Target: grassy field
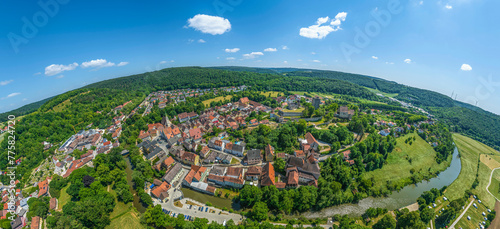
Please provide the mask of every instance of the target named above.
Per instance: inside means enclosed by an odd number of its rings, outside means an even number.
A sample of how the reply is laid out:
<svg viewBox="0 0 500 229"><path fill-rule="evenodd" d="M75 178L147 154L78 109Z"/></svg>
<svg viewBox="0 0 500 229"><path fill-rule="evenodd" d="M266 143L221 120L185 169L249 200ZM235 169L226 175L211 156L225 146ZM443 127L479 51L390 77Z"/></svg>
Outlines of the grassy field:
<svg viewBox="0 0 500 229"><path fill-rule="evenodd" d="M71 196L68 194L67 194L66 190L69 188L70 184L69 182L67 185L67 186L62 189L60 193L59 201L58 206L58 210L62 210L62 207L71 200Z"/></svg>
<svg viewBox="0 0 500 229"><path fill-rule="evenodd" d="M397 96L399 94L397 93L388 93L382 92L377 89L374 89L366 87L365 88L372 92L377 94L381 94L387 97L391 97L393 98Z"/></svg>
<svg viewBox="0 0 500 229"><path fill-rule="evenodd" d="M491 185L489 186L489 190L491 194L495 195L499 200L500 198L500 170L495 170L493 173L492 179L491 181Z"/></svg>
<svg viewBox="0 0 500 229"><path fill-rule="evenodd" d="M473 206L471 206L460 220L456 225L455 228L477 228L480 222L486 221L483 218L482 212L483 212L488 215L487 209L489 208L483 204L478 203L478 201L474 200L474 201L478 208L477 209ZM469 215L471 219L471 220L466 219ZM468 200L467 204L471 203Z"/></svg>
<svg viewBox="0 0 500 229"><path fill-rule="evenodd" d="M397 139L397 143L393 152L389 154L386 164L380 169L368 172L363 175L365 179L374 179L374 187L380 188L388 182L397 182L401 184L408 184L412 183L411 179L412 175L410 171L412 168L417 173L425 177L447 168L451 160L451 155L447 162L439 164L434 160L436 153L433 148L419 136L415 133L412 133ZM409 137L415 137L416 139L411 146L403 141ZM409 162L410 157L412 162Z"/></svg>
<svg viewBox="0 0 500 229"><path fill-rule="evenodd" d="M230 100L233 96L231 95L226 95L228 96L223 97L225 96L220 96L215 98L203 101L203 104L206 106L210 106L210 103L213 102L217 102L226 100Z"/></svg>
<svg viewBox="0 0 500 229"><path fill-rule="evenodd" d="M470 189L475 179L477 172L478 174L479 185L472 191L481 198L484 204L488 207L493 208L495 203L495 198L486 191L486 186L488 185L489 179L492 169L496 166L500 166L500 153L489 147L481 143L467 137L457 134L453 134L454 141L460 153L462 168L458 178L448 187L445 193L448 198L453 199L459 198L464 194L466 190ZM498 185L494 179L490 188L498 189ZM479 164L479 172L478 169L478 162Z"/></svg>
<svg viewBox="0 0 500 229"><path fill-rule="evenodd" d="M277 97L285 95L281 92L273 91L269 91L265 92L261 92L259 93L267 97ZM271 96L268 95L271 94Z"/></svg>
<svg viewBox="0 0 500 229"><path fill-rule="evenodd" d="M110 225L107 226L106 229L134 229L147 228L141 224L140 225L140 220L137 214L133 211L130 211L116 218L112 219Z"/></svg>
<svg viewBox="0 0 500 229"><path fill-rule="evenodd" d="M117 201L115 206L113 210L110 215L111 223L107 228L111 229L118 228L122 229L125 228L146 228L140 224L140 220L135 210L134 210L132 202L126 204L122 202ZM117 194L110 186L109 191L116 199Z"/></svg>
<svg viewBox="0 0 500 229"><path fill-rule="evenodd" d="M287 112L302 112L305 108L304 107L300 107L300 108L293 110L285 109L281 110L286 113Z"/></svg>

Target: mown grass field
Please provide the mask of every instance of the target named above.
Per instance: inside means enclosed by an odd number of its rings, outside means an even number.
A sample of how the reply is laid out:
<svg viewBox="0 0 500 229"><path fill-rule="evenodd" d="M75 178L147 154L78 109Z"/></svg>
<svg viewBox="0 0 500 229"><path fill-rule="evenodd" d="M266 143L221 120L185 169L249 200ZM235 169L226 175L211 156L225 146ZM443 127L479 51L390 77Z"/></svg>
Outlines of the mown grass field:
<svg viewBox="0 0 500 229"><path fill-rule="evenodd" d="M112 219L110 225L107 226L106 229L137 229L146 228L144 225L140 224L140 220L138 214L133 211L129 211L122 215L117 218Z"/></svg>
<svg viewBox="0 0 500 229"><path fill-rule="evenodd" d="M387 97L391 97L393 98L397 96L399 94L397 93L388 93L382 92L377 89L376 89L365 87L367 89L372 92L377 94L381 94Z"/></svg>
<svg viewBox="0 0 500 229"><path fill-rule="evenodd" d="M265 92L261 92L259 93L267 97L276 97L283 96L283 93L282 92L274 91L269 91Z"/></svg>
<svg viewBox="0 0 500 229"><path fill-rule="evenodd" d="M457 179L445 190L444 194L452 200L457 199L463 196L466 190L470 188L474 181L477 171L477 166L479 158L479 152L477 148L472 145L473 140L464 136L457 134L453 134L453 139L458 149L460 155L461 163L461 170L459 175Z"/></svg>
<svg viewBox="0 0 500 229"><path fill-rule="evenodd" d="M456 225L455 228L477 228L479 227L479 223L485 221L483 218L486 216L481 215L483 211L487 216L488 212L487 211L488 207L481 203L481 204L476 200L474 200L474 202L477 206L478 207L477 209L473 206L470 207L464 215L459 221ZM471 220L466 219L469 215L471 219ZM470 203L468 200L467 205Z"/></svg>
<svg viewBox="0 0 500 229"><path fill-rule="evenodd" d="M363 175L363 178L368 179L374 179L374 187L379 188L383 187L388 182L397 182L403 184L410 184L412 175L410 171L411 169L423 176L428 176L438 171L445 170L451 161L451 157L445 162L438 164L435 160L436 153L430 145L414 132L397 139L397 143L395 148L392 153L390 153L387 159L387 163L380 169L368 172ZM410 145L405 143L405 139L410 137L414 137L417 139ZM409 158L411 158L411 163L409 162Z"/></svg>
<svg viewBox="0 0 500 229"><path fill-rule="evenodd" d="M445 192L445 194L448 198L453 199L459 198L463 196L466 190L471 188L477 173L478 175L479 184L473 191L473 193L480 197L484 204L489 208L493 209L495 202L495 198L489 194L486 190L491 172L494 167L500 165L500 153L485 145L472 139L459 134L453 134L453 138L460 154L462 168L458 178L449 186ZM494 188L494 183L489 188Z"/></svg>
<svg viewBox="0 0 500 229"><path fill-rule="evenodd" d="M210 106L210 103L213 102L217 102L226 100L230 100L233 96L231 95L226 95L228 96L223 97L225 96L220 96L215 98L203 101L203 104L206 106Z"/></svg>
<svg viewBox="0 0 500 229"><path fill-rule="evenodd" d="M58 210L62 210L63 206L71 200L71 196L65 191L69 188L70 184L69 182L67 185L67 186L62 189L61 189L58 206Z"/></svg>
<svg viewBox="0 0 500 229"><path fill-rule="evenodd" d="M500 170L494 170L492 178L491 183L488 190L489 190L491 194L495 195L496 198L500 199Z"/></svg>
<svg viewBox="0 0 500 229"><path fill-rule="evenodd" d="M133 207L132 202L126 204L122 202L116 200L117 194L110 186L109 191L115 198L116 204L113 210L110 215L111 223L107 228L110 229L136 228L146 228L140 224L140 220L138 214Z"/></svg>

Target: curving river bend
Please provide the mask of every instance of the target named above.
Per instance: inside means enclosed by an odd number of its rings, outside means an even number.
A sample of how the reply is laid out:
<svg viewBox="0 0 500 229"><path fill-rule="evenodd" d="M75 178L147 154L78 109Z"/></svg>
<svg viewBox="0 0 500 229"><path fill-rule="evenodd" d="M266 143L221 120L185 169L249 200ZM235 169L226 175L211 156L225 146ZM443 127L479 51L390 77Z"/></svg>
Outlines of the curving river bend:
<svg viewBox="0 0 500 229"><path fill-rule="evenodd" d="M442 187L450 185L459 175L461 168L461 160L457 148L455 148L450 165L445 171L441 172L438 176L427 181L423 181L419 183L407 186L398 192L396 191L392 192L392 194L387 197L369 197L361 200L356 204L344 204L322 209L321 211L311 212L306 212L301 215L307 218L314 218L332 216L336 214L355 216L361 216L369 207L378 208L385 208L389 210L395 210L415 203L417 198L425 191L427 191L433 188L441 189Z"/></svg>

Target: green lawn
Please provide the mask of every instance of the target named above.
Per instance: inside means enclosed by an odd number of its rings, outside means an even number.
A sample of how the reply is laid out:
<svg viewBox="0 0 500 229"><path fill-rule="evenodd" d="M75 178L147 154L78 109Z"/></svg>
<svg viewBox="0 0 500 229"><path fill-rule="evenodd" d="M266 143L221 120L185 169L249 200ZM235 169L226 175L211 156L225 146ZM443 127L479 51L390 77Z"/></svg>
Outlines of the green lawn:
<svg viewBox="0 0 500 229"><path fill-rule="evenodd" d="M302 112L305 108L304 107L300 107L300 108L293 110L285 109L281 110L286 113L289 112Z"/></svg>
<svg viewBox="0 0 500 229"><path fill-rule="evenodd" d="M240 161L233 157L234 158L232 158L230 163L233 164L239 164L240 162Z"/></svg>
<svg viewBox="0 0 500 229"><path fill-rule="evenodd" d="M210 106L210 103L213 102L217 102L226 100L230 100L233 96L231 95L226 95L228 96L223 97L225 96L220 96L215 98L203 101L203 104L206 106Z"/></svg>
<svg viewBox="0 0 500 229"><path fill-rule="evenodd" d="M470 189L475 179L477 173L479 173L478 180L479 178L479 185L472 191L479 196L485 205L491 208L494 208L495 199L486 191L486 187L488 184L490 175L492 170L485 164L481 162L479 165L479 172L477 171L480 155L483 154L491 155L492 160L499 158L500 153L485 145L470 138L457 134L453 134L454 141L459 151L461 158L462 169L458 177L448 188L445 192L446 196L451 199L459 198L464 194L466 190ZM498 185L497 181L493 180L490 189L498 190ZM495 164L493 162L489 161L487 163ZM499 174L499 181L500 179L500 172ZM497 190L496 194L498 194Z"/></svg>
<svg viewBox="0 0 500 229"><path fill-rule="evenodd" d="M63 206L71 200L71 196L68 194L67 194L66 190L69 188L70 184L69 182L67 185L67 186L62 189L60 194L58 206L58 209L62 209Z"/></svg>
<svg viewBox="0 0 500 229"><path fill-rule="evenodd" d="M401 188L409 184L413 183L411 179L412 175L410 171L412 168L419 177L429 177L437 172L446 169L451 161L451 155L448 161L439 164L435 162L435 157L436 153L432 147L419 136L415 132L404 136L397 139L397 143L395 148L392 153L390 153L387 159L387 163L380 169L368 172L362 176L366 179L374 179L374 187L380 189L388 183L386 182L397 183ZM404 140L410 137L415 137L416 141L411 145L405 143ZM411 157L411 165L409 160Z"/></svg>

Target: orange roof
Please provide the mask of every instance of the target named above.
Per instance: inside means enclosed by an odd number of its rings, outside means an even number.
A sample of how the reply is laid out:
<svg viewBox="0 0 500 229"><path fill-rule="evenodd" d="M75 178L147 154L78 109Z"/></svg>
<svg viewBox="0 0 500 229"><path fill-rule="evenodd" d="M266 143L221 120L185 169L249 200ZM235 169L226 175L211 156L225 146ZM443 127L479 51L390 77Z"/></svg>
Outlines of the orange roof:
<svg viewBox="0 0 500 229"><path fill-rule="evenodd" d="M163 163L167 166L167 167L171 165L175 162L173 158L171 156L169 157L166 159L165 159Z"/></svg>
<svg viewBox="0 0 500 229"><path fill-rule="evenodd" d="M44 195L48 192L48 182L49 181L45 180L38 183L39 190L38 197L40 197Z"/></svg>
<svg viewBox="0 0 500 229"><path fill-rule="evenodd" d="M151 192L155 197L159 198L161 194L161 193L166 192L171 188L171 185L164 181L161 185L152 190Z"/></svg>
<svg viewBox="0 0 500 229"><path fill-rule="evenodd" d="M262 186L266 186L275 185L275 171L273 166L271 163L267 163L263 168L263 171L261 180L261 184Z"/></svg>

